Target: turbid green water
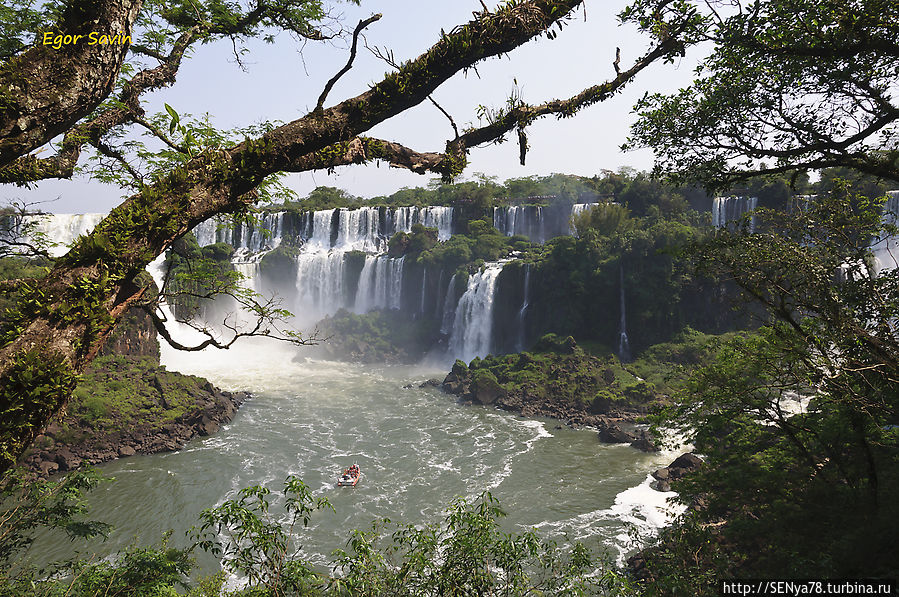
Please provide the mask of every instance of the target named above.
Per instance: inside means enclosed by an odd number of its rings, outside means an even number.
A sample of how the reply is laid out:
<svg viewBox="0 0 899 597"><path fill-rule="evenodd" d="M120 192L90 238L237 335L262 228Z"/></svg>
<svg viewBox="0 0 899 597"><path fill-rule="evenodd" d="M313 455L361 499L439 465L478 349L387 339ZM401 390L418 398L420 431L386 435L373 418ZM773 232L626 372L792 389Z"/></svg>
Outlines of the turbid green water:
<svg viewBox="0 0 899 597"><path fill-rule="evenodd" d="M125 458L101 467L102 473L116 478L90 495L93 515L117 527L108 541L89 544L82 550L102 557L135 542L152 544L168 529L174 529L173 544L185 545L184 531L197 522L200 510L235 496L240 488L261 483L277 489L289 473L301 477L317 495L327 496L337 511L317 514L301 539L306 555L314 562L325 564L331 551L345 546L351 529L367 527L377 517L416 523L434 520L456 496L476 497L485 490L493 492L509 515L505 524L510 530L535 526L545 535L560 539L563 533L616 555L628 548L626 523L634 523L644 534L664 523L662 508L668 495L648 489L648 473L674 459L671 453L648 455L626 446L602 446L592 430L556 429L556 421L525 419L499 410L462 406L435 388L418 388L420 382L444 373L407 367L368 367L331 362L292 362L294 352L255 343L234 351L190 355L164 353L168 368L205 376L224 389L251 391L255 396L243 405L234 421L214 436L193 441L182 452ZM47 537L34 546L33 557L43 561L71 556L76 546L59 537ZM335 488L336 474L356 461L364 473L358 488ZM207 569L214 563L201 559Z"/></svg>

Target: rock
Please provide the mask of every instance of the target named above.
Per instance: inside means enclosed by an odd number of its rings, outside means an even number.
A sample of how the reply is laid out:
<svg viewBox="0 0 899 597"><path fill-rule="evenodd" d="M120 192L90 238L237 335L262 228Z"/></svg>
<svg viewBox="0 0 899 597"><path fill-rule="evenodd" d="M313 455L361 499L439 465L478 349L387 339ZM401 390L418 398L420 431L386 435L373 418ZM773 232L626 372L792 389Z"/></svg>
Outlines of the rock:
<svg viewBox="0 0 899 597"><path fill-rule="evenodd" d="M49 461L41 461L38 467L42 476L48 476L59 470L59 465L57 462Z"/></svg>
<svg viewBox="0 0 899 597"><path fill-rule="evenodd" d="M438 379L434 379L432 378L424 382L419 385L420 388L431 387L440 387L441 383Z"/></svg>
<svg viewBox="0 0 899 597"><path fill-rule="evenodd" d="M202 436L207 436L218 431L221 426L218 422L212 419L208 416L204 414L200 419L198 423L195 424L195 428L198 434Z"/></svg>
<svg viewBox="0 0 899 597"><path fill-rule="evenodd" d="M645 452L657 452L661 450L655 443L647 432L643 431L638 439L630 444L631 446Z"/></svg>
<svg viewBox="0 0 899 597"><path fill-rule="evenodd" d="M610 425L599 430L599 440L604 443L633 443L637 438L621 429L618 425Z"/></svg>
<svg viewBox="0 0 899 597"><path fill-rule="evenodd" d="M484 405L491 405L495 403L497 399L504 398L506 394L505 388L499 384L495 376L485 371L478 371L472 384L471 389L474 399Z"/></svg>
<svg viewBox="0 0 899 597"><path fill-rule="evenodd" d="M645 437L642 437L631 443L631 446L635 448L644 452L657 452L661 450L649 439Z"/></svg>
<svg viewBox="0 0 899 597"><path fill-rule="evenodd" d="M403 386L403 389L411 389L414 387L413 384L410 383Z"/></svg>
<svg viewBox="0 0 899 597"><path fill-rule="evenodd" d="M692 453L685 453L679 457L667 467L672 478L676 479L682 477L690 472L697 470L704 462L699 457Z"/></svg>
<svg viewBox="0 0 899 597"><path fill-rule="evenodd" d="M657 470L651 474L656 479L655 488L659 491L666 492L671 490L670 482L681 478L693 471L697 470L703 463L699 457L692 453L685 453L673 461L669 466Z"/></svg>
<svg viewBox="0 0 899 597"><path fill-rule="evenodd" d="M81 458L75 456L68 448L64 447L56 451L55 457L56 463L58 463L60 471L64 472L76 469L81 463Z"/></svg>

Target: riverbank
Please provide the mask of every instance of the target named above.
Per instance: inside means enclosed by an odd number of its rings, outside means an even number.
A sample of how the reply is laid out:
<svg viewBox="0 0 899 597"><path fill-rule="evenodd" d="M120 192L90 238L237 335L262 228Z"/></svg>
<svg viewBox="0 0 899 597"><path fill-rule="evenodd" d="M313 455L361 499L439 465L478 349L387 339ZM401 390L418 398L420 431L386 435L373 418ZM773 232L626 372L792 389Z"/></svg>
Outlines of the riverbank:
<svg viewBox="0 0 899 597"><path fill-rule="evenodd" d="M70 402L66 413L60 420L53 423L39 436L21 461L26 468L41 476L70 471L84 464L97 464L137 454L149 454L179 450L195 437L210 435L232 420L240 406L250 395L243 392L234 393L220 390L203 378L168 371L152 357L111 355L97 358L84 375Z"/></svg>

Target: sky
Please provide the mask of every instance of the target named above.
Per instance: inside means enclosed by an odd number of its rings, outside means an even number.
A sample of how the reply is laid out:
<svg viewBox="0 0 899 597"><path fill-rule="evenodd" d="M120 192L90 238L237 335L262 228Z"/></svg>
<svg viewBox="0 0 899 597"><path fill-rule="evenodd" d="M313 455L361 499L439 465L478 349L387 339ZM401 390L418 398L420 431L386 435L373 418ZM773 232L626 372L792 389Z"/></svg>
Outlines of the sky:
<svg viewBox="0 0 899 597"><path fill-rule="evenodd" d="M273 45L252 41L242 69L235 61L229 40L199 47L181 67L176 85L144 96L148 113L162 111L166 102L182 114L210 114L214 124L222 128L241 127L268 120L288 121L301 117L313 108L326 82L347 63L348 40L300 44L288 34L280 34ZM516 86L523 100L532 104L570 96L585 88L614 77L613 63L616 47L620 47L623 70L644 53L650 42L630 26L620 26L616 16L627 1L589 2L553 41L545 38L530 42L506 56L479 63L477 71L455 76L432 95L461 127L478 123L477 106L501 107ZM646 92L671 92L689 83L696 60L690 55L675 64L653 64L620 94L564 120L549 117L530 125L527 166L520 166L517 141L472 149L464 180L479 172L500 179L561 173L590 176L627 165L644 171L653 165L650 150L620 152L634 118L632 106ZM331 2L347 29L376 12L384 16L366 30L367 45L390 49L398 60L413 59L439 39L440 33L472 19L472 11L481 10L480 0L362 0L361 6ZM30 190L0 185L0 205L13 200L42 203L37 207L55 213L106 212L127 194L122 189L81 178L68 181L47 181ZM382 164L345 167L330 175L324 171L289 175L286 183L302 197L319 185L336 186L363 198L389 194L403 187L427 186L429 178ZM368 135L399 142L419 151L441 151L453 134L448 120L428 101L373 128ZM361 47L353 67L335 86L328 98L327 107L362 92L391 68Z"/></svg>

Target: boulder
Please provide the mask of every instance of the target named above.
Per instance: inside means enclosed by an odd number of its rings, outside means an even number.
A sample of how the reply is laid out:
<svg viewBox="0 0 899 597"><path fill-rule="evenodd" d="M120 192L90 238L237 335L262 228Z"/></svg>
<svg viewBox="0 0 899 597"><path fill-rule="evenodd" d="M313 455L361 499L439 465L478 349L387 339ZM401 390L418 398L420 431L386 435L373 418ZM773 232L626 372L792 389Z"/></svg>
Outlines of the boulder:
<svg viewBox="0 0 899 597"><path fill-rule="evenodd" d="M59 469L59 465L57 462L49 461L41 461L38 467L42 476L46 477L58 471Z"/></svg>
<svg viewBox="0 0 899 597"><path fill-rule="evenodd" d="M645 452L657 452L661 450L652 439L650 435L645 431L643 431L638 439L630 444L631 446Z"/></svg>
<svg viewBox="0 0 899 597"><path fill-rule="evenodd" d="M631 434L623 430L617 425L612 425L601 428L598 434L600 441L604 443L630 443L635 442L637 438Z"/></svg>
<svg viewBox="0 0 899 597"><path fill-rule="evenodd" d="M220 429L220 424L208 416L204 414L196 424L195 428L198 434L202 436L208 436L216 432Z"/></svg>
<svg viewBox="0 0 899 597"><path fill-rule="evenodd" d="M665 468L661 468L652 473L652 475L656 480L663 481L667 481L670 477L669 469L666 466Z"/></svg>
<svg viewBox="0 0 899 597"><path fill-rule="evenodd" d="M64 472L76 469L81 463L81 458L76 456L67 448L63 447L56 452L55 457L56 462L59 466L60 471Z"/></svg>
<svg viewBox="0 0 899 597"><path fill-rule="evenodd" d="M419 388L434 387L440 387L441 383L438 379L435 379L431 378L424 382L419 385Z"/></svg>
<svg viewBox="0 0 899 597"><path fill-rule="evenodd" d="M657 470L651 474L656 479L655 488L659 491L666 492L671 490L670 482L681 478L689 473L698 469L704 463L699 457L692 453L685 453L673 461L669 466Z"/></svg>
<svg viewBox="0 0 899 597"><path fill-rule="evenodd" d="M134 448L128 445L123 445L118 448L118 453L119 457L128 457L133 456L137 453Z"/></svg>
<svg viewBox="0 0 899 597"><path fill-rule="evenodd" d="M631 446L639 450L646 452L657 452L661 450L653 441L648 438L644 436L631 443Z"/></svg>
<svg viewBox="0 0 899 597"><path fill-rule="evenodd" d="M473 383L471 385L471 391L474 399L484 405L492 405L499 399L505 397L506 391L493 374L484 370L478 370L475 375Z"/></svg>
<svg viewBox="0 0 899 597"><path fill-rule="evenodd" d="M702 459L692 453L685 453L679 457L667 467L672 478L680 478L689 473L698 469L703 463Z"/></svg>

